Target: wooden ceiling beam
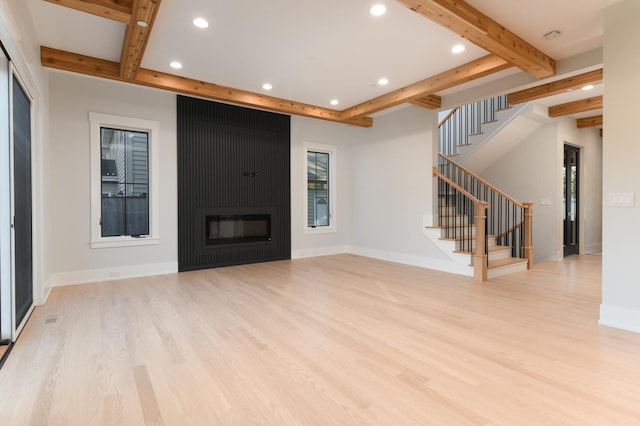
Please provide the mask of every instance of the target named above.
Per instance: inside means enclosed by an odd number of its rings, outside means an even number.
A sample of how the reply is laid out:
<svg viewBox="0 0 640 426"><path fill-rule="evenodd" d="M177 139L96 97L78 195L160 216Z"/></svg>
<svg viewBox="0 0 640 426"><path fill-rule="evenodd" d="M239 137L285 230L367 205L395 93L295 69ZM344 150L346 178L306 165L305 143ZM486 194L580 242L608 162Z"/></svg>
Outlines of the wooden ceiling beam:
<svg viewBox="0 0 640 426"><path fill-rule="evenodd" d="M127 24L131 22L133 4L133 0L45 0L45 1L95 15Z"/></svg>
<svg viewBox="0 0 640 426"><path fill-rule="evenodd" d="M427 96L410 101L411 104L422 107L428 109L437 109L441 107L442 101L441 97L437 95L431 95Z"/></svg>
<svg viewBox="0 0 640 426"><path fill-rule="evenodd" d="M509 104L513 105L563 93L567 91L577 89L589 84L593 84L601 82L603 78L603 69L601 68L596 70L544 84L507 94L507 100Z"/></svg>
<svg viewBox="0 0 640 426"><path fill-rule="evenodd" d="M191 95L264 109L289 114L296 115L365 127L372 127L373 119L369 117L362 117L344 120L341 116L340 111L330 109L241 90L146 69L140 69L134 79L126 79L121 77L118 63L90 57L42 46L41 51L41 62L43 66L82 74L162 89L183 94Z"/></svg>
<svg viewBox="0 0 640 426"><path fill-rule="evenodd" d="M548 77L555 74L555 60L551 58L535 47L507 29L463 0L396 0L400 3L419 14L447 28L475 44L492 53L538 78Z"/></svg>
<svg viewBox="0 0 640 426"><path fill-rule="evenodd" d="M105 60L68 52L48 47L41 46L41 62L44 67L52 68L77 73L105 78L115 80L121 80L118 63Z"/></svg>
<svg viewBox="0 0 640 426"><path fill-rule="evenodd" d="M598 96L552 106L548 110L548 115L553 118L561 116L569 115L603 108L603 96Z"/></svg>
<svg viewBox="0 0 640 426"><path fill-rule="evenodd" d="M413 101L434 94L438 92L491 74L511 67L511 64L495 55L489 55L484 57L444 72L421 81L378 97L342 111L342 118L347 120L365 116L400 104Z"/></svg>
<svg viewBox="0 0 640 426"><path fill-rule="evenodd" d="M134 0L131 19L126 29L121 53L120 66L120 76L125 79L133 79L136 75L141 63L153 26L161 0ZM144 23L142 26L138 23Z"/></svg>
<svg viewBox="0 0 640 426"><path fill-rule="evenodd" d="M596 115L598 116L594 116L577 119L577 128L585 128L603 125L603 115Z"/></svg>

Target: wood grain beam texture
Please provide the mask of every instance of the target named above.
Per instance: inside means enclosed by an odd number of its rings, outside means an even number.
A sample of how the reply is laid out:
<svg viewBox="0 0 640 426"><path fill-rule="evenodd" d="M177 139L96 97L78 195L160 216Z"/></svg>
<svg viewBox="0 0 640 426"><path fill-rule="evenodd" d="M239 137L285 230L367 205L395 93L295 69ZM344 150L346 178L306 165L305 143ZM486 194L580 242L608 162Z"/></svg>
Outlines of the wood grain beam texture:
<svg viewBox="0 0 640 426"><path fill-rule="evenodd" d="M538 78L548 77L555 74L555 60L542 52L477 9L462 0L396 0L400 3L419 14L447 28L486 50L492 53Z"/></svg>
<svg viewBox="0 0 640 426"><path fill-rule="evenodd" d="M121 53L120 66L120 76L125 79L133 79L138 71L149 39L161 0L134 0L131 19L130 23L127 25Z"/></svg>
<svg viewBox="0 0 640 426"><path fill-rule="evenodd" d="M577 128L585 128L598 126L603 125L603 115L596 115L598 116L584 117L586 118L577 119Z"/></svg>
<svg viewBox="0 0 640 426"><path fill-rule="evenodd" d="M365 116L400 104L413 101L436 93L442 90L486 76L511 67L511 64L495 55L489 55L476 60L436 75L421 81L370 100L342 111L342 119L347 120Z"/></svg>
<svg viewBox="0 0 640 426"><path fill-rule="evenodd" d="M127 24L131 22L133 4L133 0L45 0L45 1L95 15Z"/></svg>
<svg viewBox="0 0 640 426"><path fill-rule="evenodd" d="M136 76L132 79L126 79L121 76L118 63L42 46L41 51L41 62L43 66L93 76L132 83L210 99L218 100L290 114L366 127L371 127L374 121L369 117L360 117L344 120L339 111L264 95L164 73L146 69L139 69Z"/></svg>
<svg viewBox="0 0 640 426"><path fill-rule="evenodd" d="M548 115L553 118L567 115L589 111L603 108L603 96L597 96L584 99L552 106L548 110Z"/></svg>
<svg viewBox="0 0 640 426"><path fill-rule="evenodd" d="M421 107L428 109L437 109L441 107L441 102L442 100L440 96L432 94L409 102L412 104Z"/></svg>
<svg viewBox="0 0 640 426"><path fill-rule="evenodd" d="M603 78L603 69L603 68L559 80L525 89L507 94L507 102L512 105L530 101L558 94L571 90L580 88L588 84L592 84L601 82Z"/></svg>

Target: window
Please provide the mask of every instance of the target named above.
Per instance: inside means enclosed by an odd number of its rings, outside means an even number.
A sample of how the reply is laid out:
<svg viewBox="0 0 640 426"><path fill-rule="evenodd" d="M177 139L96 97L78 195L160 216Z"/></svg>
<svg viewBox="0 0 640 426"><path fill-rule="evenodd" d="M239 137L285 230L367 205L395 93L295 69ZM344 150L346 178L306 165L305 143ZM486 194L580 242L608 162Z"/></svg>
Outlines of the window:
<svg viewBox="0 0 640 426"><path fill-rule="evenodd" d="M91 248L157 244L158 240L158 189L156 183L157 168L158 122L94 113L90 113L91 132L92 196L92 233Z"/></svg>
<svg viewBox="0 0 640 426"><path fill-rule="evenodd" d="M140 236L149 234L149 214L148 193L149 189L148 168L148 132L141 132L101 127L101 237L118 236Z"/></svg>
<svg viewBox="0 0 640 426"><path fill-rule="evenodd" d="M306 232L336 232L335 201L335 164L336 146L313 144L307 144L305 151L306 174L305 208L306 206L305 225Z"/></svg>

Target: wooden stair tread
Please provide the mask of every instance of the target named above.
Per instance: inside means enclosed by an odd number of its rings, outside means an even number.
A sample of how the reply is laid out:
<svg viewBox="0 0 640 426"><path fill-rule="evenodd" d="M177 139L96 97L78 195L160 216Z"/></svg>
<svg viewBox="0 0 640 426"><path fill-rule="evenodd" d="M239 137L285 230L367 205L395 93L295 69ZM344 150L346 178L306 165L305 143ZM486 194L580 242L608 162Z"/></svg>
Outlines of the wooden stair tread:
<svg viewBox="0 0 640 426"><path fill-rule="evenodd" d="M446 241L463 241L468 239L466 238L439 238L439 240ZM495 236L493 235L489 235L488 238L495 238ZM473 236L469 239L475 239L475 236Z"/></svg>
<svg viewBox="0 0 640 426"><path fill-rule="evenodd" d="M499 246L495 245L497 246L491 246L487 248L489 253L490 252L494 252L504 250L511 250L511 246ZM471 251L465 250L454 250L454 253L464 254L468 254L471 255L475 254L475 250Z"/></svg>
<svg viewBox="0 0 640 426"><path fill-rule="evenodd" d="M526 263L529 261L527 259L519 258L509 258L505 259L501 259L489 262L488 267L490 269L498 268L506 266L524 263Z"/></svg>

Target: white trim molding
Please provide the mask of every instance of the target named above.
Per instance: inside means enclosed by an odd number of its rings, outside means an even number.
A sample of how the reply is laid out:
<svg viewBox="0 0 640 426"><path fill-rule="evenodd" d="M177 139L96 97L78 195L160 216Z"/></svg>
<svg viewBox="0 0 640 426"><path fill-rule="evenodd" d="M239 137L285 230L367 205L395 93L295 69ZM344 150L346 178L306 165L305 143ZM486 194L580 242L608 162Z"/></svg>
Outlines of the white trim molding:
<svg viewBox="0 0 640 426"><path fill-rule="evenodd" d="M89 112L90 130L91 174L91 239L90 244L91 248L105 248L159 244L159 198L160 194L159 185L159 123L155 121L93 112ZM149 136L148 146L149 150L149 235L137 237L130 236L102 237L100 221L101 211L101 127L107 127L146 132Z"/></svg>
<svg viewBox="0 0 640 426"><path fill-rule="evenodd" d="M304 234L312 234L333 233L337 232L337 220L338 222L336 201L337 199L337 181L336 177L337 159L337 146L333 145L314 143L308 142L304 144L303 156L304 154L303 165L304 163L303 172L303 191L304 191L302 199L304 204L303 209L304 214L303 219ZM329 154L329 213L329 226L308 227L308 187L307 183L308 175L308 152L311 151Z"/></svg>
<svg viewBox="0 0 640 426"><path fill-rule="evenodd" d="M111 267L111 268L83 270L51 274L50 282L52 287L57 287L69 285L85 284L151 276L170 274L178 272L178 262L166 262L160 263Z"/></svg>
<svg viewBox="0 0 640 426"><path fill-rule="evenodd" d="M600 318L598 322L601 325L608 326L634 332L640 333L640 310L631 309L615 306L600 304Z"/></svg>

